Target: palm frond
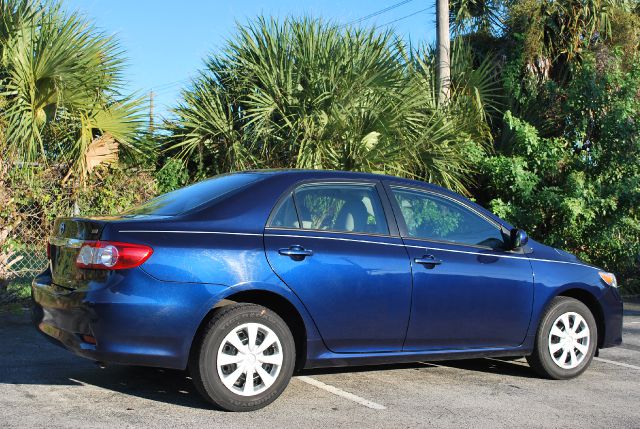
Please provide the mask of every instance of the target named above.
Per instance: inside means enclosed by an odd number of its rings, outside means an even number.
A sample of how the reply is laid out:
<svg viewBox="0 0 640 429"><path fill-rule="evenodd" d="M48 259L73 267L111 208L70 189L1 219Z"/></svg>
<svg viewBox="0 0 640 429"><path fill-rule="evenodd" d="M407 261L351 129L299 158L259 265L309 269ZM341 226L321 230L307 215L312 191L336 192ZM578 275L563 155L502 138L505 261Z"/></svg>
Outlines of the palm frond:
<svg viewBox="0 0 640 429"><path fill-rule="evenodd" d="M3 95L7 101L4 113L7 123L6 138L0 142L0 151L13 158L26 161L42 160L47 161L59 156L75 165L78 173L86 172L84 158L89 145L98 134L108 132L117 140L124 152L138 150L135 136L139 131L142 118L140 112L142 101L120 96L121 85L122 53L116 41L100 32L88 21L76 13L67 14L59 5L47 2L37 3L28 1L9 0L0 2L0 11L12 11L13 15L0 23L0 39L2 43ZM76 136L63 142L49 140L53 135L62 136L47 131L55 122L69 123L69 130L78 130Z"/></svg>
<svg viewBox="0 0 640 429"><path fill-rule="evenodd" d="M214 172L234 170L247 166L339 169L390 173L403 176L425 178L463 192L471 174L465 152L476 129L469 118L467 123L457 117L461 111L437 109L430 59L422 58L406 48L393 33L361 28L341 28L333 24L308 18L279 20L261 18L240 28L219 54L208 59L205 70L182 95L182 100L175 110L165 150L184 159L197 157ZM476 69L459 73L459 110L467 106L474 111L473 119L485 124L490 114L481 109L492 99L494 89L486 75L492 71L488 60Z"/></svg>

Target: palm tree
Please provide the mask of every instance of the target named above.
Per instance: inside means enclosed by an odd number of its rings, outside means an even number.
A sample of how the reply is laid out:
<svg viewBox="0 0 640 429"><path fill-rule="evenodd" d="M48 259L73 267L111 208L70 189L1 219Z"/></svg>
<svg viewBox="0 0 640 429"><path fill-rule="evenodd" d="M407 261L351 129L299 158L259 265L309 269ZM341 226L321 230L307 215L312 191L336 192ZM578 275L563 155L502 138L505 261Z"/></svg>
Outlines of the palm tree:
<svg viewBox="0 0 640 429"><path fill-rule="evenodd" d="M449 14L449 0L436 0L436 27L437 31L436 36L437 53L438 89L438 99L440 104L446 104L450 98L450 55Z"/></svg>
<svg viewBox="0 0 640 429"><path fill-rule="evenodd" d="M607 39L612 36L612 15L618 10L631 11L637 1L617 0L567 0L561 1L545 0L535 2L521 1L515 1L509 9L508 23L512 33L518 34L519 39L523 40L523 48L528 60L532 62L541 57L547 58L550 62L556 62L560 56L568 61L580 57L581 52L593 44Z"/></svg>
<svg viewBox="0 0 640 429"><path fill-rule="evenodd" d="M506 28L505 20L508 7L515 0L452 0L450 3L450 18L453 32L458 35L468 33L477 34L494 35L498 36L502 34Z"/></svg>
<svg viewBox="0 0 640 429"><path fill-rule="evenodd" d="M112 38L103 34L76 13L68 14L58 6L47 3L42 4L27 0L0 0L0 14L3 18L0 27L0 62L1 95L7 99L2 114L6 121L6 136L0 143L0 153L10 159L25 161L66 161L72 166L70 170L83 178L95 162L87 158L94 140L107 132L118 143L111 146L111 153L103 159L110 160L116 158L118 148L126 153L141 150L135 139L142 124L141 100L121 96L121 73L123 65L120 48ZM66 130L63 139L48 139L52 127L62 127Z"/></svg>
<svg viewBox="0 0 640 429"><path fill-rule="evenodd" d="M454 102L448 109L439 108L432 61L415 52L409 52L393 33L355 28L342 29L337 26L310 19L277 21L262 18L241 28L221 53L208 59L204 70L182 94L182 100L173 111L175 119L167 124L170 133L166 146L169 153L202 166L208 174L255 167L321 168L379 172L426 179L459 190L464 190L471 176L472 158L467 152L474 144L475 128L453 110L460 106ZM459 79L458 94L463 95L463 79Z"/></svg>

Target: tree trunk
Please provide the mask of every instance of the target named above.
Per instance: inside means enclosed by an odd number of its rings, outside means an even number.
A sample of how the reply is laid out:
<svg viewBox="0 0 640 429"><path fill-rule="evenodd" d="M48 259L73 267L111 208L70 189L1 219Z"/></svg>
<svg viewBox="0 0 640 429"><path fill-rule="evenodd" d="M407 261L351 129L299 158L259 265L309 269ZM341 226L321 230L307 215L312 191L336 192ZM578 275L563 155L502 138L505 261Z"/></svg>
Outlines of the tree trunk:
<svg viewBox="0 0 640 429"><path fill-rule="evenodd" d="M450 98L450 46L449 23L449 0L436 0L436 18L437 36L436 40L437 44L437 70L438 98L439 104L446 104Z"/></svg>

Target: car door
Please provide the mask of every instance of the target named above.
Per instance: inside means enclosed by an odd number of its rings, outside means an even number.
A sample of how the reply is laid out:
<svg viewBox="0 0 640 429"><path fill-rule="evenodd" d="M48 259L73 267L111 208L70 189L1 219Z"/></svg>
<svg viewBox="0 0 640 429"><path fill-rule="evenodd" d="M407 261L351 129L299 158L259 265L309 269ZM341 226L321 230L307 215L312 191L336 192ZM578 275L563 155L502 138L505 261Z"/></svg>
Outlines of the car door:
<svg viewBox="0 0 640 429"><path fill-rule="evenodd" d="M533 300L533 274L529 259L519 250L505 250L505 231L491 219L459 200L440 193L394 186L389 186L389 190L401 233L411 259L413 278L413 295L411 317L404 346L404 350L438 350L516 346L522 343L528 330Z"/></svg>
<svg viewBox="0 0 640 429"><path fill-rule="evenodd" d="M302 184L284 196L274 210L266 227L264 236L266 255L274 271L299 297L310 313L327 347L334 352L401 351L409 319L412 283L408 256L394 222L390 226L387 220L394 219L388 200L380 198L385 193L378 182L315 182Z"/></svg>

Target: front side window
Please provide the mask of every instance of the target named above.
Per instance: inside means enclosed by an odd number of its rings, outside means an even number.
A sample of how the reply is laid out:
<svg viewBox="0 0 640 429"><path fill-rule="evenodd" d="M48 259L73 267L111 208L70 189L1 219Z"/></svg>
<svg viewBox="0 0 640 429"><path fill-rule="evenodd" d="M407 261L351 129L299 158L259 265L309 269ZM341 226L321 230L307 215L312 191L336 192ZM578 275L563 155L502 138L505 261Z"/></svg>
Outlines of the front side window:
<svg viewBox="0 0 640 429"><path fill-rule="evenodd" d="M285 226L316 230L376 234L388 234L389 232L381 202L375 186L371 185L329 184L302 185L294 193L295 207L297 211L297 219L292 218L290 208L294 205L286 200L273 218L271 226Z"/></svg>
<svg viewBox="0 0 640 429"><path fill-rule="evenodd" d="M443 241L468 245L488 247L494 249L504 249L504 241L500 228L467 208L449 199L435 195L418 191L394 188L392 192L400 208L407 227L407 233L409 237L438 241Z"/></svg>

